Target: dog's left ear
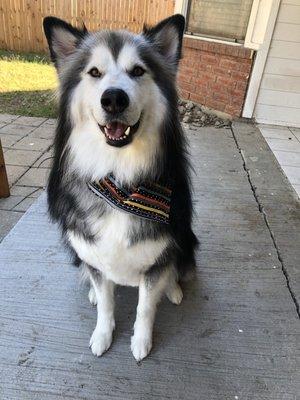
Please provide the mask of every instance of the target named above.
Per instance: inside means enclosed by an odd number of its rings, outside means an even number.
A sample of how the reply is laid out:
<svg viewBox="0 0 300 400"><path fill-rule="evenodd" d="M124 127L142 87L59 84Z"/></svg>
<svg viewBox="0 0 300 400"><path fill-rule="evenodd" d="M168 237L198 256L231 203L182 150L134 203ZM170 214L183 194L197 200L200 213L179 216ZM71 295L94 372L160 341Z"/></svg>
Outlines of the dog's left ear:
<svg viewBox="0 0 300 400"><path fill-rule="evenodd" d="M165 19L152 28L149 29L144 26L143 35L156 46L158 50L166 59L166 60L176 68L181 57L181 53L182 41L184 31L185 23L185 18L180 14L176 14L166 19Z"/></svg>

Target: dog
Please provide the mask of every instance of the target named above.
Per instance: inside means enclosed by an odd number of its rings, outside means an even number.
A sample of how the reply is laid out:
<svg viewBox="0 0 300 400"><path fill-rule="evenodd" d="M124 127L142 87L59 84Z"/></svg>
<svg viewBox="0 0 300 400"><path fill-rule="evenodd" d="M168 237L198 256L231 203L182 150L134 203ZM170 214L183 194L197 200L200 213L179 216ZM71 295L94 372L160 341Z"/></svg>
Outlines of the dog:
<svg viewBox="0 0 300 400"><path fill-rule="evenodd" d="M145 358L151 350L153 326L157 305L164 293L173 304L180 304L183 296L179 281L191 275L195 268L195 253L197 239L192 230L192 209L190 171L186 140L179 120L176 75L180 58L185 21L182 15L174 15L151 27L144 27L142 34L134 34L127 31L101 31L90 34L85 27L78 29L66 22L54 17L46 17L43 22L44 30L49 46L51 58L56 68L59 80L58 95L59 99L58 118L54 143L54 156L47 189L49 214L52 220L59 224L64 239L90 283L89 299L92 304L97 304L97 323L90 340L90 347L94 355L100 356L109 349L115 327L114 312L114 285L138 286L139 296L134 331L131 341L131 350L135 359L139 361Z"/></svg>

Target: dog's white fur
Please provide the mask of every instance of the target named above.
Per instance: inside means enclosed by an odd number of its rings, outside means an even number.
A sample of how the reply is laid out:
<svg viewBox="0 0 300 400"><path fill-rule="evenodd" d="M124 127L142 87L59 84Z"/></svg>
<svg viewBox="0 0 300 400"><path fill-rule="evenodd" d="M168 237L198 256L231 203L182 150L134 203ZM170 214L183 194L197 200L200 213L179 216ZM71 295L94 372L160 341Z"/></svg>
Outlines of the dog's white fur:
<svg viewBox="0 0 300 400"><path fill-rule="evenodd" d="M137 54L135 47L126 44L121 51L116 62L108 49L104 46L99 46L95 48L89 62L82 75L82 80L74 91L71 104L71 115L75 127L72 132L69 143L73 157L73 167L77 174L90 176L94 179L98 179L112 172L118 180L124 183L131 183L141 171L147 172L151 170L156 154L160 147L158 131L166 108L165 99L149 74L145 74L137 83L129 77L126 71L130 70L135 64L143 65ZM123 148L118 148L107 145L104 135L100 132L98 124L105 125L105 114L100 105L100 100L103 93L108 87L117 87L123 90L129 95L130 105L124 114L128 124L132 126L142 117L139 129L135 136L134 140L130 145ZM103 79L96 81L86 72L94 66L105 73Z"/></svg>
<svg viewBox="0 0 300 400"><path fill-rule="evenodd" d="M95 48L82 76L82 80L73 92L71 103L71 118L74 126L68 143L72 160L69 171L93 179L98 179L112 172L119 181L129 183L142 171L150 172L160 145L158 132L166 106L164 98L149 74L145 74L137 83L128 76L127 71L137 64L142 65L134 46L126 44L121 51L116 63L107 47L101 46ZM146 240L130 246L128 235L136 221L130 215L114 210L99 220L90 215L90 223L92 234L96 236L96 242L90 243L70 230L67 234L70 243L80 258L89 265L101 271L102 276L101 283L91 278L92 288L89 293L90 302L97 305L98 316L96 326L90 341L92 352L99 357L109 348L115 323L113 314L114 302L113 298L114 284L139 286L139 299L133 337L131 343L131 349L136 360L142 360L149 352L152 345L152 330L156 306L165 291L172 303L179 304L182 298L182 292L175 280L175 275L172 266L163 273L153 287L147 287L143 273L152 265L171 240L167 235L159 240ZM142 114L140 127L132 143L124 148L109 147L97 124L105 125L105 115L100 106L101 95L108 88L113 86L122 89L127 93L130 99L130 105L125 115L129 125L134 125ZM106 73L101 80L96 80L86 73L93 66Z"/></svg>
<svg viewBox="0 0 300 400"><path fill-rule="evenodd" d="M159 240L149 240L141 241L131 246L128 239L128 232L130 232L132 223L132 218L128 215L117 210L113 210L113 212L104 216L98 221L94 221L93 227L95 231L99 233L94 242L90 243L72 232L68 232L68 237L71 244L81 259L94 268L100 270L103 275L117 284L129 286L139 286L142 275L155 261L168 244L170 239L166 236Z"/></svg>
<svg viewBox="0 0 300 400"><path fill-rule="evenodd" d="M144 277L141 278L139 284L139 300L137 308L137 315L134 327L134 334L131 339L131 349L135 359L139 361L147 356L152 347L152 333L156 307L164 291L172 303L177 305L181 302L183 295L180 286L173 280L172 269L169 269L160 277L159 282L151 287L145 283ZM94 355L101 356L110 347L112 340L112 334L115 327L114 312L113 314L114 304L114 283L110 280L102 279L100 285L91 277L91 287L89 293L89 298L92 305L97 305L98 314L96 326L90 340L90 346Z"/></svg>

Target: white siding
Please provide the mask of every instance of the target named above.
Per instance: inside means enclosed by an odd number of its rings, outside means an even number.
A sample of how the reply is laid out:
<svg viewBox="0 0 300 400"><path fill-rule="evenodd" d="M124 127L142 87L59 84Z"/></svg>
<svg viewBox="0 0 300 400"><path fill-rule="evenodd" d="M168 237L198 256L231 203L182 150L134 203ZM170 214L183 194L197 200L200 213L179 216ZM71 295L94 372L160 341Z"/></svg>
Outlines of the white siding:
<svg viewBox="0 0 300 400"><path fill-rule="evenodd" d="M299 59L300 49L300 43L294 42L288 42L281 40L276 40L275 45L275 47L272 42L270 48L269 53L269 57L280 58L292 60L295 59Z"/></svg>
<svg viewBox="0 0 300 400"><path fill-rule="evenodd" d="M286 23L291 24L299 24L300 18L300 9L299 4L297 5L289 5L283 4L280 10L280 12L278 16L278 22Z"/></svg>
<svg viewBox="0 0 300 400"><path fill-rule="evenodd" d="M288 125L293 126L300 126L300 0L283 0L280 7L272 39L268 56L263 75L254 113L255 118L259 122Z"/></svg>
<svg viewBox="0 0 300 400"><path fill-rule="evenodd" d="M293 108L299 109L300 99L300 93L296 93L290 92L287 97L286 92L282 91L275 91L268 89L262 89L260 94L262 103L264 104L268 104L274 106L281 106Z"/></svg>

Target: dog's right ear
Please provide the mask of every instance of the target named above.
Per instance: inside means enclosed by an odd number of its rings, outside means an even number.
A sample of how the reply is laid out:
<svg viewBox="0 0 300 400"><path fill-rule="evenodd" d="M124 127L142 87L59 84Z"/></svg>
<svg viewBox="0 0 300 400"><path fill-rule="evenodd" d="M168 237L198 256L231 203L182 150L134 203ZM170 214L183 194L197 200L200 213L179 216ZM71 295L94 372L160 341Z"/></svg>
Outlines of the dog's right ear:
<svg viewBox="0 0 300 400"><path fill-rule="evenodd" d="M79 43L88 32L85 26L81 30L74 27L70 24L58 18L54 17L46 17L43 21L43 26L46 38L49 46L51 58L57 68L58 68L65 58L74 52Z"/></svg>

